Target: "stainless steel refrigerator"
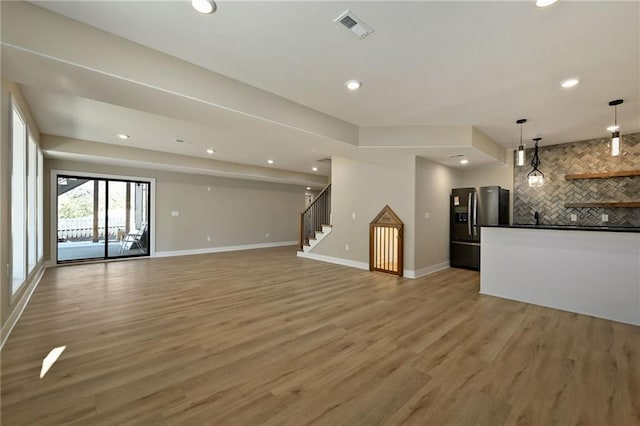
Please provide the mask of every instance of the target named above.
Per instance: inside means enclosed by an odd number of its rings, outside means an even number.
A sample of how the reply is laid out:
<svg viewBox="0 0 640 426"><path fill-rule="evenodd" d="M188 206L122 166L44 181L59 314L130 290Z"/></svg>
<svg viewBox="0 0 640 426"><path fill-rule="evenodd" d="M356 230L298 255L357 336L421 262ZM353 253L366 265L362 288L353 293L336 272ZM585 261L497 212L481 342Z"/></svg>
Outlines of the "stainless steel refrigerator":
<svg viewBox="0 0 640 426"><path fill-rule="evenodd" d="M498 186L489 186L478 188L461 188L453 189L451 194L450 209L451 214L450 225L450 266L454 267L480 270L480 249L481 227L488 225L509 225L509 191Z"/></svg>

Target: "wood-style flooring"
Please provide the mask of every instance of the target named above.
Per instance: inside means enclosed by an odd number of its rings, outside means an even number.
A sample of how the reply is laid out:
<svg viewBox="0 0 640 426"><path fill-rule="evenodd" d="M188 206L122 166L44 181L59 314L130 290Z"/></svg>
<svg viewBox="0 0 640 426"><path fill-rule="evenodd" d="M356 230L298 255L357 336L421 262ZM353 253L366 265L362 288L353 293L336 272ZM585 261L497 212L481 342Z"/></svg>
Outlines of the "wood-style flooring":
<svg viewBox="0 0 640 426"><path fill-rule="evenodd" d="M479 295L479 273L451 268L414 281L295 257L295 247L61 267L48 270L2 352L2 426L59 424L224 425L377 425L640 425L640 327ZM52 348L65 345L66 349L42 380L39 376L42 361Z"/></svg>

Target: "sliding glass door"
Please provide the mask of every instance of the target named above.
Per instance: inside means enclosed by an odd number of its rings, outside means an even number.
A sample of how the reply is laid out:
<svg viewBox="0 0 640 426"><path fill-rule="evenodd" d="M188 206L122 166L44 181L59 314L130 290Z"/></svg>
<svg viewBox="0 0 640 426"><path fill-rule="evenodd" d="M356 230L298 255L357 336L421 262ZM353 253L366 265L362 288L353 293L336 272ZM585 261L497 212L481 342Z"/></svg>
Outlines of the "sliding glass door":
<svg viewBox="0 0 640 426"><path fill-rule="evenodd" d="M149 219L149 182L142 182L114 179L90 178L77 176L57 175L57 259L59 263L85 260L106 259L149 255L150 240L149 235L150 226Z"/></svg>

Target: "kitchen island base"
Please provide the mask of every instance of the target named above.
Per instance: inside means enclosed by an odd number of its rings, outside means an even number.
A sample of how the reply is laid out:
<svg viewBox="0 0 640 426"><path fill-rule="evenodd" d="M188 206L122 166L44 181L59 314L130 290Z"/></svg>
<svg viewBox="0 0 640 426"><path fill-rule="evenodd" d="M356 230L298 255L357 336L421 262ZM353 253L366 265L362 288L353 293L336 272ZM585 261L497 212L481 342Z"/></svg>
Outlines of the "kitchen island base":
<svg viewBox="0 0 640 426"><path fill-rule="evenodd" d="M612 232L500 227L482 227L480 293L607 319L640 326L640 233L628 232Z"/></svg>

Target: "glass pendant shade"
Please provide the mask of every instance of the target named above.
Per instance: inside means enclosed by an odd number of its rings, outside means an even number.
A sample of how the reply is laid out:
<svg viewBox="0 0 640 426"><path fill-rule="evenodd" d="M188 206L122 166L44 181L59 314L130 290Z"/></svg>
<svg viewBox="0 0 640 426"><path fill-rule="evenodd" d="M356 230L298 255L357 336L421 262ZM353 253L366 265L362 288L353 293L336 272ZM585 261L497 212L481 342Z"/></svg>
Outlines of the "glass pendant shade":
<svg viewBox="0 0 640 426"><path fill-rule="evenodd" d="M522 133L523 129L523 124L527 122L527 119L520 119L515 122L520 125L520 143L517 149L516 154L516 166L520 167L524 166L525 162L525 147L523 143Z"/></svg>
<svg viewBox="0 0 640 426"><path fill-rule="evenodd" d="M617 123L617 106L623 103L623 99L617 99L609 102L609 106L614 106L614 126L609 127L608 130L612 130L610 147L612 148L610 152L611 156L621 156L621 140L620 136L619 127Z"/></svg>
<svg viewBox="0 0 640 426"><path fill-rule="evenodd" d="M544 177L541 173L537 172L533 172L535 173L528 176L528 183L529 187L540 187L544 185Z"/></svg>
<svg viewBox="0 0 640 426"><path fill-rule="evenodd" d="M525 162L525 152L524 145L520 145L518 148L517 152L516 163L518 167L524 166Z"/></svg>
<svg viewBox="0 0 640 426"><path fill-rule="evenodd" d="M620 135L618 131L616 131L612 133L611 146L611 155L614 156L620 156L621 152Z"/></svg>

